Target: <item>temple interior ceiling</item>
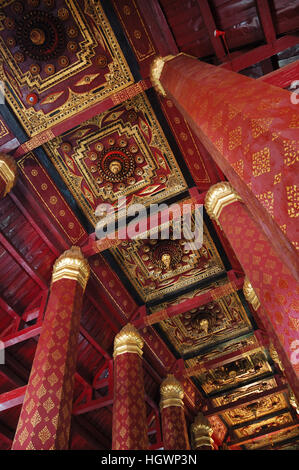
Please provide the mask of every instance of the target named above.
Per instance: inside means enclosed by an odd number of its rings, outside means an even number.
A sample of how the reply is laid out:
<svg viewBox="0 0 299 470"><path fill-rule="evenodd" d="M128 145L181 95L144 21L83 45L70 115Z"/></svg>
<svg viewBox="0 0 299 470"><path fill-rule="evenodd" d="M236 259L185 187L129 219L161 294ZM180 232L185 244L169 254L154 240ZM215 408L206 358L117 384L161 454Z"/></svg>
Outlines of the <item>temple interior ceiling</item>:
<svg viewBox="0 0 299 470"><path fill-rule="evenodd" d="M203 242L201 247L189 247L186 233L179 239L175 238L173 222L169 227L169 237L161 236L165 227L160 221L156 227L156 238L124 240L100 252L88 250L95 238L95 228L100 219L95 212L101 203L112 205L117 220L119 213L118 199L126 198L127 207L136 203L145 205L148 217L150 204L179 204L202 197L211 185L226 179L205 147L171 99L157 95L149 80L150 63L159 53L158 41L144 16L147 6L136 0L46 0L1 0L0 5L0 80L4 81L7 110L5 116L0 115L0 147L6 151L15 151L20 180L15 194L0 213L0 228L13 246L8 253L0 251L5 273L1 274L0 299L15 309L23 327L34 328L36 304L41 295L38 287L48 288L53 263L63 247L82 246L93 270L83 309L79 348L78 369L75 398L82 397L98 371L101 379L109 379L107 360L112 357L114 336L124 323L137 320L139 309L144 308L143 326L140 330L146 345L145 386L148 400L159 403L159 378L178 370L185 388L189 422L199 409L204 411L220 434L226 437L231 449L297 448L299 436L298 415L280 364L270 350L271 346L253 308L245 298L241 284L245 274L221 228L212 222L204 210L203 219ZM223 2L209 1L210 5L218 14L219 27L227 29L229 45L234 49L252 46L263 39L254 2L234 0ZM192 30L192 39L181 29L180 22L184 2L161 0L159 4L179 49L213 63L207 31L202 21L196 25L190 16L188 25ZM18 367L30 370L36 346L36 340L31 336L28 343L13 345L11 352L14 375ZM91 431L101 430L110 444L111 432L111 409L109 405L86 414ZM0 325L5 333L19 333L4 317L0 302ZM276 0L277 31L284 35L283 9ZM16 427L19 409L14 409L12 416L0 414L0 425L7 418L12 429ZM17 260L33 278L21 276ZM237 26L231 25L232 9L236 10ZM4 393L11 390L10 380L2 386ZM189 2L194 12L200 3L193 0ZM94 397L102 398L102 389L95 389ZM28 204L22 210L22 191ZM192 213L192 229L196 221ZM45 253L53 249L52 257ZM242 23L247 30L244 37ZM101 306L101 296L106 299Z"/></svg>

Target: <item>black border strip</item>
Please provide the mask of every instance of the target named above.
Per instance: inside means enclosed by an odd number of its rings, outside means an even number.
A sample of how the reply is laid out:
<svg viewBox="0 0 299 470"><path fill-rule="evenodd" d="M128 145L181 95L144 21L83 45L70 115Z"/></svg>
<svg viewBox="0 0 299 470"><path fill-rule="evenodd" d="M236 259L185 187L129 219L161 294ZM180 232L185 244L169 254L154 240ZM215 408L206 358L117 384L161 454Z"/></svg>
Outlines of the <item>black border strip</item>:
<svg viewBox="0 0 299 470"><path fill-rule="evenodd" d="M122 50L124 56L128 64L134 79L137 82L143 80L139 69L139 65L126 37L119 20L110 0L102 0L101 5L107 17L111 27Z"/></svg>

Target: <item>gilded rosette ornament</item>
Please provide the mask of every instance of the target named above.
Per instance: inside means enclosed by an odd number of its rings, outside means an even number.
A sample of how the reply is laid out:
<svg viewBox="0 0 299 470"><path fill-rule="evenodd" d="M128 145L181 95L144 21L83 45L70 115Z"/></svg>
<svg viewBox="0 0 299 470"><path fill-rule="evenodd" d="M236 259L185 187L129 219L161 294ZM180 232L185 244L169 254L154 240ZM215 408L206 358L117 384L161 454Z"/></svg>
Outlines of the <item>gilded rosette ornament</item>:
<svg viewBox="0 0 299 470"><path fill-rule="evenodd" d="M222 182L211 186L206 195L205 200L205 208L210 218L216 220L218 223L221 212L223 208L232 203L237 201L241 201L241 198L231 185L230 183L226 182Z"/></svg>
<svg viewBox="0 0 299 470"><path fill-rule="evenodd" d="M157 92L163 96L166 96L166 93L160 81L160 79L165 63L170 60L174 58L176 56L170 55L163 57L159 56L155 58L151 66L150 74L150 78L153 85Z"/></svg>
<svg viewBox="0 0 299 470"><path fill-rule="evenodd" d="M4 193L3 193L2 197L5 197L10 191L13 187L16 181L17 177L17 166L15 160L10 156L6 154L0 153L0 178L4 181L5 185Z"/></svg>
<svg viewBox="0 0 299 470"><path fill-rule="evenodd" d="M84 258L80 248L75 246L73 246L68 250L63 253L56 261L53 268L52 277L52 284L57 281L63 279L70 279L79 282L84 291L89 278L90 270L89 265L86 259Z"/></svg>
<svg viewBox="0 0 299 470"><path fill-rule="evenodd" d="M143 353L142 349L144 344L142 339L138 331L132 324L128 323L128 324L124 326L120 332L115 336L114 343L114 352L113 356L114 358L119 355L126 353L138 354L141 358Z"/></svg>
<svg viewBox="0 0 299 470"><path fill-rule="evenodd" d="M260 303L259 299L256 294L248 278L246 276L245 278L243 288L243 292L246 299L252 306L255 309L253 310L258 310L259 306L260 308Z"/></svg>
<svg viewBox="0 0 299 470"><path fill-rule="evenodd" d="M201 447L205 447L207 446L213 449L213 444L214 442L212 438L213 430L208 420L202 413L198 413L193 424L191 426L192 445L195 451Z"/></svg>
<svg viewBox="0 0 299 470"><path fill-rule="evenodd" d="M177 379L170 373L165 380L161 383L160 390L161 399L160 404L160 408L161 410L168 407L173 406L177 406L182 407L184 406L183 399L184 395L184 391L183 387Z"/></svg>

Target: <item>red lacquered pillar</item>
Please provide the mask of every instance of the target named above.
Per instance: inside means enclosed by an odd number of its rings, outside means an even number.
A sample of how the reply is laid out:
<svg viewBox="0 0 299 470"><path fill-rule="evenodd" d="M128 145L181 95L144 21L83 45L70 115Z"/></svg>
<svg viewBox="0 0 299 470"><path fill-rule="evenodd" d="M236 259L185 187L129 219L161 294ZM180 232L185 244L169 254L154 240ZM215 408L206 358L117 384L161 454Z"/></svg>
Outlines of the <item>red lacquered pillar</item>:
<svg viewBox="0 0 299 470"><path fill-rule="evenodd" d="M16 181L17 175L17 167L14 159L8 155L0 153L0 199L6 196L10 191L13 187Z"/></svg>
<svg viewBox="0 0 299 470"><path fill-rule="evenodd" d="M38 343L21 412L13 443L12 450L64 450L68 449L69 434L71 421L74 381L76 366L78 337L83 295L89 275L89 267L87 261L83 258L80 248L74 246L61 255L55 263L53 269L51 288L42 329Z"/></svg>
<svg viewBox="0 0 299 470"><path fill-rule="evenodd" d="M166 450L189 450L190 446L189 441L184 411L184 402L183 404L184 391L182 386L178 380L172 375L168 375L166 379L162 383L160 389L161 399L160 404L162 427L162 433L164 448Z"/></svg>
<svg viewBox="0 0 299 470"><path fill-rule="evenodd" d="M146 450L149 448L144 385L143 378L142 355L143 341L136 328L132 324L127 324L116 336L114 342L114 393L113 412L112 435L112 450Z"/></svg>
<svg viewBox="0 0 299 470"><path fill-rule="evenodd" d="M299 287L298 283L276 253L268 239L257 224L239 196L229 183L224 182L212 186L207 193L205 200L205 207L211 219L215 219L224 232L245 272L261 304L261 309L256 312L261 315L261 320L268 332L270 337L274 337L281 354L281 360L284 365L286 375L294 391L298 394L299 354L299 332L298 327L299 323L298 302Z"/></svg>
<svg viewBox="0 0 299 470"><path fill-rule="evenodd" d="M294 277L298 279L299 263L296 251L299 247L297 228L299 211L298 201L299 143L298 139L299 117L299 106L292 103L291 92L225 69L208 64L181 53L175 57L169 56L155 61L152 68L152 80L154 85L171 100L181 112L207 149L216 163L239 194L246 205Z"/></svg>

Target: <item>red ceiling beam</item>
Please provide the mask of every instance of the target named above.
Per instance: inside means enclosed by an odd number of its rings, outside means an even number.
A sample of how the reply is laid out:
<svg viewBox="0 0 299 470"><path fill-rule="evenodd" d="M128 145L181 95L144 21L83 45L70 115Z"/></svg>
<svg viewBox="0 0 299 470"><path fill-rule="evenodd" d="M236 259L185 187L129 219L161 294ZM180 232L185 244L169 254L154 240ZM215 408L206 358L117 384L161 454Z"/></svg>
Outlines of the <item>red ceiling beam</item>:
<svg viewBox="0 0 299 470"><path fill-rule="evenodd" d="M281 68L263 76L257 79L272 85L286 89L295 81L299 80L299 60L296 61Z"/></svg>
<svg viewBox="0 0 299 470"><path fill-rule="evenodd" d="M36 232L42 239L47 245L50 250L54 254L58 257L60 253L60 252L57 248L49 239L46 235L44 230L42 230L39 223L37 223L37 219L32 216L32 211L31 213L25 208L24 203L18 195L17 196L17 191L14 190L9 193L9 195L8 195L20 211ZM23 197L22 199L24 199L24 195Z"/></svg>
<svg viewBox="0 0 299 470"><path fill-rule="evenodd" d="M19 387L24 385L24 380L20 378L20 376L15 374L9 367L9 366L5 364L0 366L0 377L3 377L5 381L9 381L14 387Z"/></svg>
<svg viewBox="0 0 299 470"><path fill-rule="evenodd" d="M76 416L79 415L93 411L101 409L101 408L111 406L113 403L113 395L107 395L109 396L102 397L95 399L83 404L75 406L72 413Z"/></svg>
<svg viewBox="0 0 299 470"><path fill-rule="evenodd" d="M94 437L92 438L95 438L97 442L101 443L105 448L106 449L111 449L111 441L108 437L104 435L95 427L83 416L73 417L73 422L80 426L80 429L86 430L89 433L87 434Z"/></svg>
<svg viewBox="0 0 299 470"><path fill-rule="evenodd" d="M180 52L179 50L173 36L158 0L153 0L147 1L141 0L137 0L137 5L140 11L146 22L146 25L149 29L151 33L156 46L161 56L165 56L170 54L175 55Z"/></svg>
<svg viewBox="0 0 299 470"><path fill-rule="evenodd" d="M208 412L204 413L206 417L219 414L224 412L229 411L247 404L249 404L266 397L274 395L279 393L288 391L288 387L285 383L272 389L259 393L253 395L249 395L244 398L228 404L210 409Z"/></svg>
<svg viewBox="0 0 299 470"><path fill-rule="evenodd" d="M276 32L274 27L273 20L270 7L269 2L268 0L256 0L257 10L258 10L258 14L263 30L266 41L268 44L272 44L275 42L276 38Z"/></svg>
<svg viewBox="0 0 299 470"><path fill-rule="evenodd" d="M1 341L2 341L4 345L4 349L14 345L27 340L36 336L40 334L42 326L41 322L37 324L26 328L10 335L4 336L6 337L1 337Z"/></svg>
<svg viewBox="0 0 299 470"><path fill-rule="evenodd" d="M275 40L273 44L268 44L260 46L246 53L237 53L239 55L229 61L227 61L219 66L237 72L238 72L258 63L278 53L283 51L288 48L297 45L299 40L297 35L288 35Z"/></svg>
<svg viewBox="0 0 299 470"><path fill-rule="evenodd" d="M23 403L24 398L26 390L26 386L23 386L16 389L4 393L0 395L0 412L11 408L19 405Z"/></svg>
<svg viewBox="0 0 299 470"><path fill-rule="evenodd" d="M111 309L107 308L106 302L102 299L101 300L101 305L99 304L92 294L90 294L87 289L85 294L86 296L90 301L96 309L104 318L110 326L112 330L114 333L118 333L121 327L121 326L115 323L113 315L111 313Z"/></svg>
<svg viewBox="0 0 299 470"><path fill-rule="evenodd" d="M95 232L90 234L88 239L86 243L81 247L82 252L85 257L89 257L101 252L109 248L114 247L120 244L124 240L123 238L118 238L118 233L116 232L113 238L106 237L98 240ZM146 219L146 225L145 232L140 233L140 236L146 238L148 234L146 233L149 229L153 230L161 225L163 218L169 215L169 219L172 220L174 216L171 211L169 214L169 208L158 212L158 216L156 220L148 216ZM195 204L204 204L206 192L200 193L197 187L192 187L194 188L189 188L190 199L185 200L181 203L175 203L179 205L187 204L191 204L193 209ZM145 219L141 219L140 226L144 226L142 224ZM125 239L130 240L129 237ZM127 236L127 232L125 235Z"/></svg>
<svg viewBox="0 0 299 470"><path fill-rule="evenodd" d="M34 271L28 263L19 252L16 248L13 247L13 246L3 233L0 233L0 242L7 251L15 260L25 271L32 279L34 281L39 285L41 289L48 289L48 285L46 281L35 271Z"/></svg>
<svg viewBox="0 0 299 470"><path fill-rule="evenodd" d="M106 359L109 360L111 359L110 355L106 352L92 336L87 332L85 328L81 325L80 328L80 334L85 337L89 344Z"/></svg>
<svg viewBox="0 0 299 470"><path fill-rule="evenodd" d="M16 313L12 307L10 307L4 299L0 297L0 308L6 312L9 316L15 320L16 320L20 319L19 315Z"/></svg>
<svg viewBox="0 0 299 470"><path fill-rule="evenodd" d="M202 18L205 25L207 29L209 36L211 42L216 55L220 61L223 61L227 54L221 39L220 37L215 37L214 33L217 28L208 0L197 0L201 13Z"/></svg>
<svg viewBox="0 0 299 470"><path fill-rule="evenodd" d="M76 433L82 439L86 442L87 442L90 447L89 451L90 450L104 450L105 446L103 445L103 441L107 440L101 434L99 442L95 437L95 433L93 428L92 432L88 432L85 428L85 426L83 426L73 420L72 422L71 429L71 439L70 441L72 445L72 439L74 439L74 435L72 434ZM105 448L108 449L108 447Z"/></svg>
<svg viewBox="0 0 299 470"><path fill-rule="evenodd" d="M36 135L18 147L14 154L14 158L19 158L34 149L58 136L92 118L97 115L102 113L152 87L151 81L149 79L145 80L142 80L131 85L120 91L115 93L110 96L80 112L44 131Z"/></svg>
<svg viewBox="0 0 299 470"><path fill-rule="evenodd" d="M232 292L243 288L244 278L242 277L232 282L228 281L226 284L212 289L190 299L185 300L177 304L167 307L149 315L144 314L136 318L133 322L134 326L139 329L159 322L165 319L174 317L187 312L192 309L197 308L222 297Z"/></svg>
<svg viewBox="0 0 299 470"><path fill-rule="evenodd" d="M44 233L51 234L55 242L56 250L54 246L44 234L43 238L49 247L49 243L60 255L61 252L70 248L70 242L66 241L60 230L56 224L55 219L50 217L46 207L40 204L39 201L30 190L29 186L27 187L22 180L23 176L20 173L16 185L10 194L14 194L16 197L14 201L20 200L18 207L27 219L26 213L27 215L29 211L34 216L40 226L41 230L37 233L41 234ZM29 217L28 220L31 224ZM31 221L33 221L32 217Z"/></svg>

